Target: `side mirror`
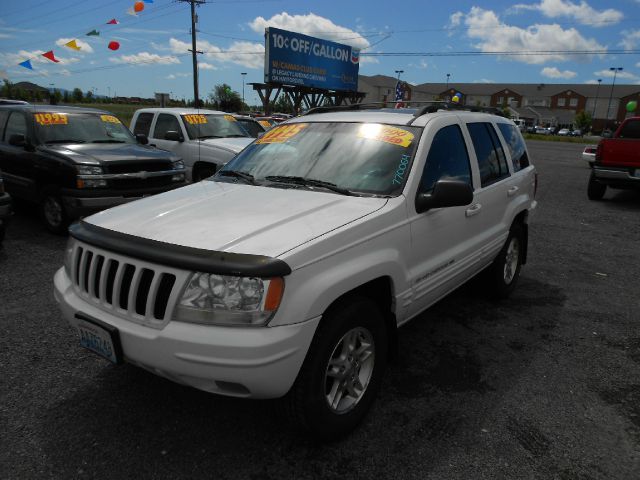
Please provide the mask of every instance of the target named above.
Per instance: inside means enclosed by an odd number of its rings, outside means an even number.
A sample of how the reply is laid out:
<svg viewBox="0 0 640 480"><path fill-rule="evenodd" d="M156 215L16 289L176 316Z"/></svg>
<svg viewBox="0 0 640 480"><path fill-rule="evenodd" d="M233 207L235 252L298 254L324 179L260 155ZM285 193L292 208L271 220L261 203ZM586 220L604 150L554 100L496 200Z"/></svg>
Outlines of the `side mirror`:
<svg viewBox="0 0 640 480"><path fill-rule="evenodd" d="M415 205L417 213L422 213L430 209L457 206L462 206L471 204L473 200L473 191L471 186L466 182L455 180L439 180L435 185L431 194L419 193L416 198Z"/></svg>
<svg viewBox="0 0 640 480"><path fill-rule="evenodd" d="M167 131L165 134L164 139L167 140L174 141L183 142L184 140L183 136L178 132L176 131Z"/></svg>
<svg viewBox="0 0 640 480"><path fill-rule="evenodd" d="M148 143L148 137L144 134L136 134L135 136L137 143L138 143L142 145L147 145Z"/></svg>
<svg viewBox="0 0 640 480"><path fill-rule="evenodd" d="M9 144L13 146L20 147L26 147L27 145L27 141L25 135L21 134L12 134L9 138Z"/></svg>

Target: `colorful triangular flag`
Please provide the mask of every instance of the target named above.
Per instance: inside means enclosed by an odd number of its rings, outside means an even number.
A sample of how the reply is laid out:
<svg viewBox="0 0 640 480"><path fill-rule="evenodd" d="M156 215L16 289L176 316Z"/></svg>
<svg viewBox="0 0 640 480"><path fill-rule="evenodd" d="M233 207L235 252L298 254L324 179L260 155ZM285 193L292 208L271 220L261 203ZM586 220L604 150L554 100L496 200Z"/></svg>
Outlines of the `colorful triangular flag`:
<svg viewBox="0 0 640 480"><path fill-rule="evenodd" d="M56 63L58 63L61 61L55 58L53 50L51 50L47 52L42 54L44 57Z"/></svg>
<svg viewBox="0 0 640 480"><path fill-rule="evenodd" d="M86 36L99 36L100 34L100 32L94 29L86 34Z"/></svg>
<svg viewBox="0 0 640 480"><path fill-rule="evenodd" d="M72 49L76 51L80 51L81 49L82 48L78 46L75 39L64 44L64 46L65 46Z"/></svg>
<svg viewBox="0 0 640 480"><path fill-rule="evenodd" d="M114 18L112 19L111 20L107 22L107 24L114 25L116 25L120 23Z"/></svg>
<svg viewBox="0 0 640 480"><path fill-rule="evenodd" d="M153 0L143 0L145 4L146 3L154 3Z"/></svg>
<svg viewBox="0 0 640 480"><path fill-rule="evenodd" d="M26 60L26 61L19 63L19 66L21 66L28 69L33 70L32 64L31 64L30 60Z"/></svg>

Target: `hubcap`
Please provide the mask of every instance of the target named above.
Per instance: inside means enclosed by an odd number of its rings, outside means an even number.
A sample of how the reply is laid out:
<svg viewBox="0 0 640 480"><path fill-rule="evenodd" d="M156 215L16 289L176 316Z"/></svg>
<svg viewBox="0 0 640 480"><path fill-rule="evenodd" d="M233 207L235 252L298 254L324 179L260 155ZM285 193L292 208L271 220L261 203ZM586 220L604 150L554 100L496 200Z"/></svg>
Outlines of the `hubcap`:
<svg viewBox="0 0 640 480"><path fill-rule="evenodd" d="M515 276L517 269L519 261L519 242L517 238L513 237L509 243L506 254L505 259L505 263L504 267L503 276L505 284L510 284L513 280Z"/></svg>
<svg viewBox="0 0 640 480"><path fill-rule="evenodd" d="M325 396L328 406L334 413L343 414L354 408L364 395L372 376L375 358L375 347L372 334L366 328L358 327L347 332L335 346L327 366L325 378Z"/></svg>
<svg viewBox="0 0 640 480"><path fill-rule="evenodd" d="M61 224L62 220L62 207L56 199L51 197L46 197L44 204L44 214L48 223L53 226L57 226Z"/></svg>

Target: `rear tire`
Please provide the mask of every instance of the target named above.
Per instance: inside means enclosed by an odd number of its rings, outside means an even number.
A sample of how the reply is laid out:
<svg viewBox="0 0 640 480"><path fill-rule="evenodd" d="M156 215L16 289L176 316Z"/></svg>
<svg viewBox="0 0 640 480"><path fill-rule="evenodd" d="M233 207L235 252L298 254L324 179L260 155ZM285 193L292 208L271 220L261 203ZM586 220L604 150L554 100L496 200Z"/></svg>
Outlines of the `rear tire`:
<svg viewBox="0 0 640 480"><path fill-rule="evenodd" d="M592 170L589 180L587 193L590 200L602 200L606 191L607 186L597 181Z"/></svg>
<svg viewBox="0 0 640 480"><path fill-rule="evenodd" d="M66 235L70 221L70 220L60 196L51 192L50 192L43 195L40 205L40 213L46 227L50 232L59 235Z"/></svg>
<svg viewBox="0 0 640 480"><path fill-rule="evenodd" d="M495 299L503 299L508 297L513 291L517 285L524 256L525 243L524 230L520 224L514 224L511 228L507 239L502 249L491 265L488 270L488 286L490 296Z"/></svg>
<svg viewBox="0 0 640 480"><path fill-rule="evenodd" d="M281 401L288 418L312 436L325 441L338 439L353 430L362 420L372 405L380 385L387 362L388 344L383 316L379 309L369 298L353 297L337 303L325 314L313 340L295 383L289 392Z"/></svg>

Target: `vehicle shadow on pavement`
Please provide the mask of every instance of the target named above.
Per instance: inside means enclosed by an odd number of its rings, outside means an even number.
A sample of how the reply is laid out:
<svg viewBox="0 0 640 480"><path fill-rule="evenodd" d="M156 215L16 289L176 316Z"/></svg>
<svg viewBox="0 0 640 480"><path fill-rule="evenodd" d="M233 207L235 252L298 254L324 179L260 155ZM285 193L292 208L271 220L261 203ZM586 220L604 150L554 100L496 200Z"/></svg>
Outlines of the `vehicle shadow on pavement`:
<svg viewBox="0 0 640 480"><path fill-rule="evenodd" d="M495 303L484 299L477 280L466 284L399 331L399 359L389 367L378 400L362 425L346 439L322 446L287 428L273 412L274 402L225 398L183 387L131 366L112 367L97 358L95 383L82 385L68 400L51 405L46 413L46 431L56 433L43 439L51 468L56 477L147 478L371 478L374 474L402 478L419 467L423 473L435 473L463 450L482 457L484 438L501 430L500 448L520 449L516 456L536 455L542 461L552 442L513 405L500 412L500 397L514 386L542 344L552 341L554 310L560 309L565 299L561 290L523 277L513 299ZM73 453L74 463L55 454L62 444Z"/></svg>
<svg viewBox="0 0 640 480"><path fill-rule="evenodd" d="M604 202L609 206L618 210L632 211L636 211L640 210L640 191L632 190L618 190L608 189L602 202Z"/></svg>

